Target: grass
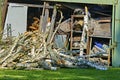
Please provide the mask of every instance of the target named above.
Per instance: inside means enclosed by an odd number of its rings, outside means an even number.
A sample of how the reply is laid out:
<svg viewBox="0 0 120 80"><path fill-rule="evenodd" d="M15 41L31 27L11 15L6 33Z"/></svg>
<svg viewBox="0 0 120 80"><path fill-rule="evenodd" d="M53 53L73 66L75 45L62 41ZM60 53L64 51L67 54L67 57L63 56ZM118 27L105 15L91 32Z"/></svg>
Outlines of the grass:
<svg viewBox="0 0 120 80"><path fill-rule="evenodd" d="M46 70L0 70L0 80L120 80L120 68L110 68L109 70L105 71L98 70L94 69L60 69L56 71Z"/></svg>

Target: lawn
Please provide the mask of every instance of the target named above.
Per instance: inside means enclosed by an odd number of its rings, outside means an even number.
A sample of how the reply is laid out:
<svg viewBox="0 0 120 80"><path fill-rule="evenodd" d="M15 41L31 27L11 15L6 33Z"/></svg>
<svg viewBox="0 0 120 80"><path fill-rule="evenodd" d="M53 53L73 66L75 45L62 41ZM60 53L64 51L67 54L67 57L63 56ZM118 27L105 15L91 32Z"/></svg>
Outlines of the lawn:
<svg viewBox="0 0 120 80"><path fill-rule="evenodd" d="M98 70L94 69L60 69L56 71L46 70L0 70L0 80L67 80L65 79L70 80L120 80L120 68L110 68L109 70L105 71Z"/></svg>

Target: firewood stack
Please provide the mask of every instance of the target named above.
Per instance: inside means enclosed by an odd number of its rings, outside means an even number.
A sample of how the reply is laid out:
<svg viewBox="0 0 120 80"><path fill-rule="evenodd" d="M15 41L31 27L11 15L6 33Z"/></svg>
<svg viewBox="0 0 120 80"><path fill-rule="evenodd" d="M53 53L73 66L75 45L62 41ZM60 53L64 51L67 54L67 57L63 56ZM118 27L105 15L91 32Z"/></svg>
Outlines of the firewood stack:
<svg viewBox="0 0 120 80"><path fill-rule="evenodd" d="M88 61L87 57L93 56L97 56L95 55L88 55L77 57L71 56L73 55L68 55L65 53L61 52L61 50L53 48L52 47L53 43L47 43L46 39L48 37L41 33L40 36L37 29L36 31L30 32L26 32L23 34L15 38L15 39L12 45L9 47L2 49L0 49L0 60L1 68L14 69L38 69L44 69L57 70L59 66L60 67L75 68L79 68L94 67L98 69L103 69L107 70L107 68L98 64L99 63L94 62L94 60ZM104 68L101 68L102 67Z"/></svg>
<svg viewBox="0 0 120 80"><path fill-rule="evenodd" d="M42 31L42 25L45 24L44 26L46 26L47 23L43 22L42 19L40 21L38 18L34 17L34 21L30 27L28 27L32 30L30 32L26 32L20 35L13 40L12 44L6 47L1 47L0 45L0 66L1 68L14 69L46 69L55 70L59 67L63 67L76 68L87 66L94 67L98 69L101 69L101 66L100 66L93 61L93 62L88 60L88 57L95 56L97 55L93 55L77 56L68 55L65 53L74 53L72 52L65 52L62 50L53 48L53 44L52 42L55 35L58 30L59 30L61 22L62 22L63 16L61 11L59 11L61 15L61 17L58 23L58 25L59 26L55 27L55 30L52 29L54 29L56 15L58 10L57 10L56 6L54 6L53 15L52 14L51 24L48 30L44 29L49 32L46 32ZM43 16L40 18L44 18L44 16Z"/></svg>
<svg viewBox="0 0 120 80"><path fill-rule="evenodd" d="M32 31L38 30L39 26L39 24L40 20L36 17L33 17L34 22L33 22L31 26L29 26L29 29Z"/></svg>
<svg viewBox="0 0 120 80"><path fill-rule="evenodd" d="M42 69L40 68L55 70L57 69L56 65L62 66L62 67L66 65L68 66L68 63L71 63L67 61L66 62L64 58L63 60L59 54L59 53L56 49L52 48L53 44L52 41L54 37L54 36L59 28L59 24L56 28L54 32L52 32L53 30L55 20L55 16L57 12L56 11L58 10L53 10L53 15L51 23L52 25L49 27L52 29L48 30L51 32L41 32L38 30L40 21L38 18L34 17L34 21L30 27L29 28L33 31L28 32L24 32L26 33L20 35L13 40L13 44L6 48L0 49L0 66L1 68L18 69ZM59 23L60 24L63 18L62 13L63 12L59 12L61 13L61 17ZM53 65L54 63L55 67Z"/></svg>
<svg viewBox="0 0 120 80"><path fill-rule="evenodd" d="M43 63L43 61L46 61L46 59L51 60L55 61L54 62L54 64L60 65L60 64L64 63L64 59L63 61L61 58L56 51L56 50L51 48L52 46L52 44L47 44L42 42L44 42L44 37L41 33L38 37L38 31L34 31L32 32L27 32L23 34L16 38L14 42L8 49L3 51L4 50L1 50L0 59L0 61L1 67L5 67L14 69L27 68L41 68L41 67ZM47 66L42 66L45 67ZM47 65L47 62L46 63Z"/></svg>

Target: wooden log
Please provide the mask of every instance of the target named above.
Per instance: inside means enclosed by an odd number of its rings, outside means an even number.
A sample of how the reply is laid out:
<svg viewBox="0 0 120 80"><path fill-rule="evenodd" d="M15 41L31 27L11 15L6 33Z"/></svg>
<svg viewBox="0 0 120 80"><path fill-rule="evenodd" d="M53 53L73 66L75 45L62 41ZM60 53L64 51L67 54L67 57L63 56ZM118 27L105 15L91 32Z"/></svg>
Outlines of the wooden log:
<svg viewBox="0 0 120 80"><path fill-rule="evenodd" d="M7 65L9 63L16 59L21 53L19 53L22 48L21 45L20 48L19 46L16 52L16 53L11 54L7 59L6 57L6 59L3 63L2 65L3 67Z"/></svg>
<svg viewBox="0 0 120 80"><path fill-rule="evenodd" d="M57 7L55 5L54 8L52 18L50 28L49 34L47 39L47 43L49 43L52 35L53 33L54 26L56 17L57 11Z"/></svg>
<svg viewBox="0 0 120 80"><path fill-rule="evenodd" d="M42 28L44 15L45 11L46 2L44 2L44 4L42 12L42 16L40 16L40 22L39 31L39 35L42 31Z"/></svg>
<svg viewBox="0 0 120 80"><path fill-rule="evenodd" d="M31 68L36 68L38 65L38 63L17 63L16 65L16 69L20 69Z"/></svg>
<svg viewBox="0 0 120 80"><path fill-rule="evenodd" d="M72 62L65 60L65 61L64 65L63 63L64 67L71 68L78 68L78 66L73 64L75 63L73 62Z"/></svg>
<svg viewBox="0 0 120 80"><path fill-rule="evenodd" d="M58 23L58 25L55 30L51 37L50 42L51 43L52 42L54 37L60 26L60 24L63 18L63 13L60 11L59 11L61 15L61 17Z"/></svg>
<svg viewBox="0 0 120 80"><path fill-rule="evenodd" d="M57 61L59 60L56 55L51 48L48 48L49 53L52 60Z"/></svg>
<svg viewBox="0 0 120 80"><path fill-rule="evenodd" d="M66 20L61 23L60 24L60 30L62 30L64 32L70 32L70 21L71 19L70 18Z"/></svg>
<svg viewBox="0 0 120 80"><path fill-rule="evenodd" d="M6 49L2 49L1 51L0 49L0 54L2 54L5 50Z"/></svg>
<svg viewBox="0 0 120 80"><path fill-rule="evenodd" d="M47 50L44 52L44 48L41 52L39 51L36 55L35 57L30 59L32 61L30 62L35 62L41 60L45 58L50 54ZM51 46L52 45L48 45L46 49L50 48Z"/></svg>
<svg viewBox="0 0 120 80"><path fill-rule="evenodd" d="M45 35L43 39L44 49L44 53L42 54L46 54L47 49L46 48Z"/></svg>
<svg viewBox="0 0 120 80"><path fill-rule="evenodd" d="M84 23L83 32L82 33L80 46L80 55L83 55L85 53L83 52L86 41L85 42L85 37L89 35L87 34L88 32L88 9L85 5L85 10Z"/></svg>
<svg viewBox="0 0 120 80"><path fill-rule="evenodd" d="M38 68L28 67L23 70L43 70L43 68Z"/></svg>
<svg viewBox="0 0 120 80"><path fill-rule="evenodd" d="M0 62L1 63L5 62L6 60L7 59L12 55L13 51L15 48L18 42L20 37L16 38L16 39L13 45L12 46L10 51L8 55L1 61Z"/></svg>
<svg viewBox="0 0 120 80"><path fill-rule="evenodd" d="M31 52L31 56L34 57L35 57L35 46L32 46Z"/></svg>
<svg viewBox="0 0 120 80"><path fill-rule="evenodd" d="M4 52L0 53L0 60L1 62L4 58L5 57L9 54L10 49L6 50ZM0 62L0 64L1 64L1 63Z"/></svg>
<svg viewBox="0 0 120 80"><path fill-rule="evenodd" d="M59 54L59 55L66 58L67 59L76 60L76 58L72 56L67 55L60 53Z"/></svg>
<svg viewBox="0 0 120 80"><path fill-rule="evenodd" d="M44 34L46 31L47 26L49 15L49 9L47 8L46 7L50 6L48 5L50 4L46 3L45 10L44 17L43 18L43 22L44 20L42 27L43 30L42 30Z"/></svg>
<svg viewBox="0 0 120 80"><path fill-rule="evenodd" d="M16 64L16 62L11 62L9 63L8 63L6 67L9 69L14 69ZM3 65L2 67L4 68Z"/></svg>

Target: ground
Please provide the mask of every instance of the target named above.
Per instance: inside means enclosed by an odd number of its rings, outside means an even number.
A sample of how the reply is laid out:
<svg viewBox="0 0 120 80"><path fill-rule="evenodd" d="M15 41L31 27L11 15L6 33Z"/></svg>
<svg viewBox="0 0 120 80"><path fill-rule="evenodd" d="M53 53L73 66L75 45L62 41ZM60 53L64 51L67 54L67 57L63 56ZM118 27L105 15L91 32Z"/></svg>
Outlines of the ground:
<svg viewBox="0 0 120 80"><path fill-rule="evenodd" d="M120 68L111 68L108 70L104 71L93 69L65 69L63 68L56 71L46 70L0 70L0 80L67 80L65 79L70 80L120 80Z"/></svg>

